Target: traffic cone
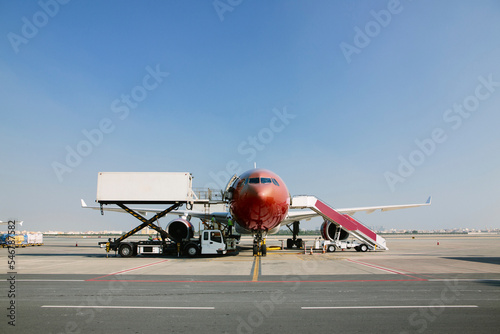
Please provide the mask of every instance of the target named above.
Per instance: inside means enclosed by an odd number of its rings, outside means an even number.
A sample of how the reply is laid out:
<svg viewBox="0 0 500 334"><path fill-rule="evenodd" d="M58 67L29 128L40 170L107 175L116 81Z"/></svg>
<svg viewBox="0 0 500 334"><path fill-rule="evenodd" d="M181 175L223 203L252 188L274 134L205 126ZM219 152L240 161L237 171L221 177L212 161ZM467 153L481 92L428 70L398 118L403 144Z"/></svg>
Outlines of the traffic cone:
<svg viewBox="0 0 500 334"><path fill-rule="evenodd" d="M437 241L437 245L439 246L439 241Z"/></svg>
<svg viewBox="0 0 500 334"><path fill-rule="evenodd" d="M325 246L323 246L322 253L323 254L325 254Z"/></svg>
<svg viewBox="0 0 500 334"><path fill-rule="evenodd" d="M75 247L78 247L78 243L76 243Z"/></svg>
<svg viewBox="0 0 500 334"><path fill-rule="evenodd" d="M311 246L310 253L310 255L313 255L313 246Z"/></svg>

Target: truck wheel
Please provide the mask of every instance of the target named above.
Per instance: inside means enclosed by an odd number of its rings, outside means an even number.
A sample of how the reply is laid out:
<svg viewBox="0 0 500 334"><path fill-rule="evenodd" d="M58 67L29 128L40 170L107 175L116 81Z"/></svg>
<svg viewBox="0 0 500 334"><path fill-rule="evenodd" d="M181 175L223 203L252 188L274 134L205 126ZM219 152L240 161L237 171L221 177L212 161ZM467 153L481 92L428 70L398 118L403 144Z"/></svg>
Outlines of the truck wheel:
<svg viewBox="0 0 500 334"><path fill-rule="evenodd" d="M358 253L360 251L360 247L359 246L355 246L354 248Z"/></svg>
<svg viewBox="0 0 500 334"><path fill-rule="evenodd" d="M335 252L336 248L336 246L334 245L328 245L327 250L329 252Z"/></svg>
<svg viewBox="0 0 500 334"><path fill-rule="evenodd" d="M197 256L199 251L197 246L193 244L186 246L185 252L188 256L192 258Z"/></svg>
<svg viewBox="0 0 500 334"><path fill-rule="evenodd" d="M119 249L119 253L121 257L131 257L133 253L131 245L127 244L122 244Z"/></svg>
<svg viewBox="0 0 500 334"><path fill-rule="evenodd" d="M360 251L362 252L366 252L368 250L368 246L365 244L363 244L359 246Z"/></svg>

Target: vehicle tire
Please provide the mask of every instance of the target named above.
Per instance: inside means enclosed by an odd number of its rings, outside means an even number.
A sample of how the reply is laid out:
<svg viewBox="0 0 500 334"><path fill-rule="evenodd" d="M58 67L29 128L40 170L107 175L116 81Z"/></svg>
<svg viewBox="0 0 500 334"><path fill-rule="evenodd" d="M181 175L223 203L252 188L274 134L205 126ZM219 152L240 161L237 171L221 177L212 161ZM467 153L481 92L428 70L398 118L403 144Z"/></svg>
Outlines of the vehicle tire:
<svg viewBox="0 0 500 334"><path fill-rule="evenodd" d="M287 239L287 249L292 249L293 247L293 240L291 239Z"/></svg>
<svg viewBox="0 0 500 334"><path fill-rule="evenodd" d="M199 253L199 249L197 245L193 244L188 244L185 249L185 253L187 256L192 258L197 256Z"/></svg>
<svg viewBox="0 0 500 334"><path fill-rule="evenodd" d="M257 245L253 245L253 256L258 256L259 248L259 246Z"/></svg>
<svg viewBox="0 0 500 334"><path fill-rule="evenodd" d="M129 244L122 244L119 249L119 253L121 257L131 257L133 254L132 246Z"/></svg>
<svg viewBox="0 0 500 334"><path fill-rule="evenodd" d="M362 252L366 252L368 250L368 246L365 244L363 244L359 246L360 251Z"/></svg>
<svg viewBox="0 0 500 334"><path fill-rule="evenodd" d="M336 250L336 246L334 245L328 245L327 247L327 251L330 252L335 252Z"/></svg>
<svg viewBox="0 0 500 334"><path fill-rule="evenodd" d="M261 246L261 252L262 256L266 256L267 252L267 247L265 244Z"/></svg>
<svg viewBox="0 0 500 334"><path fill-rule="evenodd" d="M355 246L354 248L358 253L360 251L360 247L359 246Z"/></svg>
<svg viewBox="0 0 500 334"><path fill-rule="evenodd" d="M296 245L298 249L301 249L303 246L303 240L301 239L297 239L296 241Z"/></svg>

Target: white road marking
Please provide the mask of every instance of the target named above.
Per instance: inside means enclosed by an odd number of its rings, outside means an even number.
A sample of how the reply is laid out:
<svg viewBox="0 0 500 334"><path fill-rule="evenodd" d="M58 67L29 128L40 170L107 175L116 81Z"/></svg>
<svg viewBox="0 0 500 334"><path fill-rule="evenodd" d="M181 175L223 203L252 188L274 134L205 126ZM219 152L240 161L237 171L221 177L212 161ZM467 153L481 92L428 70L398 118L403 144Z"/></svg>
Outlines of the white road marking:
<svg viewBox="0 0 500 334"><path fill-rule="evenodd" d="M427 308L431 307L436 308L434 307L445 308L477 308L477 305L445 305L435 306L431 305L419 306L396 305L398 306L348 306L332 307L328 306L324 307L301 307L301 309L306 310L330 309L385 309L414 308Z"/></svg>
<svg viewBox="0 0 500 334"><path fill-rule="evenodd" d="M55 279L19 279L15 281L22 282L83 282L86 280L79 280L59 279L61 280Z"/></svg>
<svg viewBox="0 0 500 334"><path fill-rule="evenodd" d="M396 270L385 268L380 266L362 262L360 261L356 261L351 259L347 259L349 262L364 266L376 269L389 273L393 274L408 275L404 273Z"/></svg>
<svg viewBox="0 0 500 334"><path fill-rule="evenodd" d="M94 306L87 306L67 305L42 305L41 308L76 308L107 309L160 309L183 310L214 310L214 307L172 307L150 306L98 306L100 305Z"/></svg>
<svg viewBox="0 0 500 334"><path fill-rule="evenodd" d="M450 278L448 279L426 279L429 281L439 282L444 281L469 281L476 282L493 281L500 281L500 279L463 279Z"/></svg>

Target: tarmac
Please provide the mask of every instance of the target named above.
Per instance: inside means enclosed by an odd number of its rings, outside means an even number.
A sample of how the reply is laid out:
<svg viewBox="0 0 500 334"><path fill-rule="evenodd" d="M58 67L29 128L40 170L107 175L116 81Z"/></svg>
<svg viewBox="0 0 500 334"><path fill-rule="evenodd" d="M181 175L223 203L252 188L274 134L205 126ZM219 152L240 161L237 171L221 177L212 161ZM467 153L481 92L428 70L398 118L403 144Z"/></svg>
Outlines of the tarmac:
<svg viewBox="0 0 500 334"><path fill-rule="evenodd" d="M0 333L119 333L194 333L262 333L301 332L308 333L328 331L334 333L434 333L463 332L486 333L498 332L500 318L500 235L418 236L386 236L389 251L357 252L353 250L324 253L317 251L311 255L309 250L314 238L305 237L307 250L283 250L269 251L266 257L253 257L251 247L251 240L243 237L238 255L191 258L172 256L148 256L122 258L97 247L98 238L44 237L44 246L19 248L10 257L6 248L0 250L0 269L2 280ZM274 236L267 239L268 246L279 245L284 237Z"/></svg>

